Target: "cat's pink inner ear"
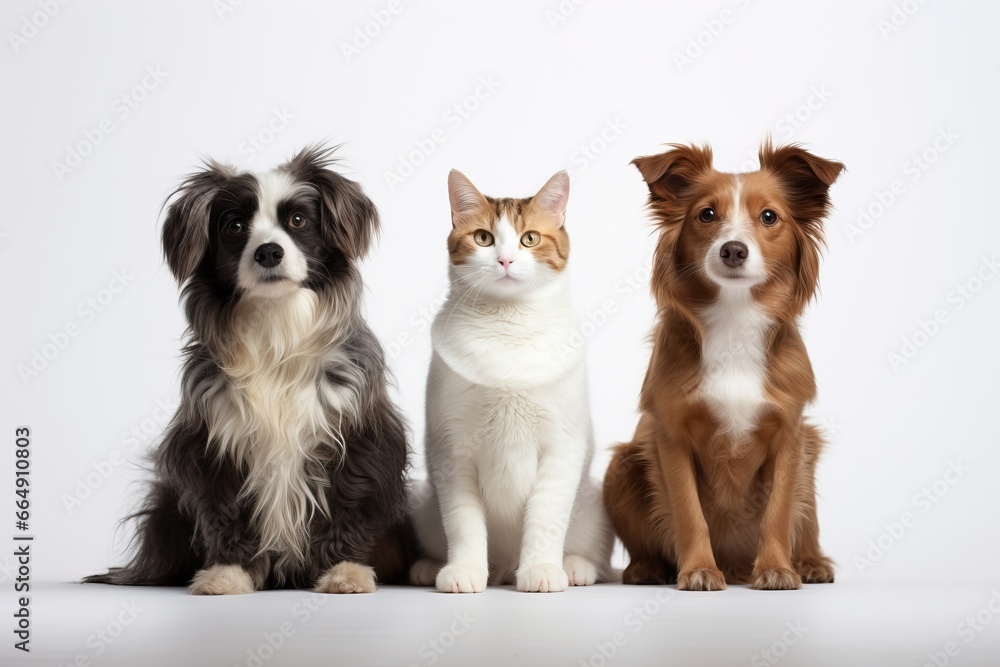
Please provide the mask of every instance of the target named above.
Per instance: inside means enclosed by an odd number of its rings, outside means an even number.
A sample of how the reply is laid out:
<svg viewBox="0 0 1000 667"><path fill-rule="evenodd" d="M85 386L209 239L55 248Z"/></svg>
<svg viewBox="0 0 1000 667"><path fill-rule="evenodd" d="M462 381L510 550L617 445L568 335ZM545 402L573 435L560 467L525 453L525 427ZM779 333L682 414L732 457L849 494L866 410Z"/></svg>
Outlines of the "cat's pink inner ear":
<svg viewBox="0 0 1000 667"><path fill-rule="evenodd" d="M535 196L532 201L544 212L556 218L560 227L564 224L569 192L569 177L566 171L559 171L551 177Z"/></svg>
<svg viewBox="0 0 1000 667"><path fill-rule="evenodd" d="M481 208L486 202L485 198L466 176L453 168L448 177L448 185L450 204L453 215L461 215Z"/></svg>

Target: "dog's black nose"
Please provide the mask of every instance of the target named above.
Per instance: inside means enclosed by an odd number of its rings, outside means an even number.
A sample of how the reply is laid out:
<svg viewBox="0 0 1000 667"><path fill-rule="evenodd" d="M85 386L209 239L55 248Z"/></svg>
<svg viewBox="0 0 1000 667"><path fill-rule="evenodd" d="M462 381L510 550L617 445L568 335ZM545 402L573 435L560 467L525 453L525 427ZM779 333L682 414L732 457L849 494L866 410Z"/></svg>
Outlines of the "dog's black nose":
<svg viewBox="0 0 1000 667"><path fill-rule="evenodd" d="M737 267L744 263L748 256L748 248L746 244L738 241L730 241L721 246L720 255L726 265L730 267Z"/></svg>
<svg viewBox="0 0 1000 667"><path fill-rule="evenodd" d="M258 247L254 254L254 258L257 263L266 268L272 268L280 264L283 257L283 249L278 243L265 243Z"/></svg>

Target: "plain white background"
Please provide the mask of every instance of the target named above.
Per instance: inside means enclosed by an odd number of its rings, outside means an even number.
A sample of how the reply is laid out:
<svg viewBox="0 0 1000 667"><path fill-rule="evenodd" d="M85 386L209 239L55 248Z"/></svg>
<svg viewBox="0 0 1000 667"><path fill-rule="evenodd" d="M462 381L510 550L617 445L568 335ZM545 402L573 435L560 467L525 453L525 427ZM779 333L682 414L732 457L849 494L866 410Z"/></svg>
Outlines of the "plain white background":
<svg viewBox="0 0 1000 667"><path fill-rule="evenodd" d="M885 641L916 662L955 636L957 623L986 603L1000 579L996 572L998 485L998 227L996 213L998 6L987 2L848 1L828 4L785 1L476 3L416 1L340 3L202 0L168 3L17 1L4 4L0 63L4 87L0 278L3 296L0 463L12 471L14 426L33 428L32 531L36 536L33 576L39 581L69 582L118 560L128 534L114 529L141 492L137 455L154 442L176 397L183 318L159 248L159 206L181 177L207 155L252 170L268 169L317 139L341 144L342 171L361 182L381 211L384 232L364 268L368 318L390 353L401 405L413 430L415 474L421 474L424 375L429 357L429 319L446 291L447 171L459 167L487 194L526 197L558 169L568 168L572 181L568 220L575 299L584 318L597 442L596 476L607 466L607 446L630 437L655 313L645 278L655 234L643 210L646 188L629 161L671 142L709 142L722 169L753 169L760 139L803 142L819 155L844 161L848 170L834 187L821 294L801 322L821 390L812 412L828 429L830 445L818 471L822 543L838 564L838 608L851 611L876 599L913 607L923 586L959 603L932 605L921 631ZM65 624L59 656L69 661L103 619L80 618L84 608L50 621ZM5 473L0 532L13 533L12 473ZM749 646L768 646L774 637L732 632ZM9 593L12 558L0 555L0 580ZM550 653L572 665L590 651L568 649ZM96 594L55 586L51 601ZM59 632L38 622L39 651ZM717 614L730 614L741 604L716 596ZM417 660L415 643L387 662ZM524 614L537 599L514 600L512 614ZM365 607L378 615L377 595ZM573 607L588 593L574 590Z"/></svg>

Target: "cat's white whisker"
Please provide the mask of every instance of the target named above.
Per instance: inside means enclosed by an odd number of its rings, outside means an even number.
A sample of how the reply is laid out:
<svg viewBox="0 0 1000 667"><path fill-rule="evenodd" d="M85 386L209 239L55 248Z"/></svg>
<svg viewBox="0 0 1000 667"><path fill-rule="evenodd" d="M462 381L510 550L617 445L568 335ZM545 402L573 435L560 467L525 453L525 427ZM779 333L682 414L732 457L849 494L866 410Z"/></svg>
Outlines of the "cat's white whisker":
<svg viewBox="0 0 1000 667"><path fill-rule="evenodd" d="M464 300L473 289L482 282L488 279L488 277L483 277L478 281L471 286L455 303L447 319L443 328L443 332L447 330L447 327L455 310Z"/></svg>

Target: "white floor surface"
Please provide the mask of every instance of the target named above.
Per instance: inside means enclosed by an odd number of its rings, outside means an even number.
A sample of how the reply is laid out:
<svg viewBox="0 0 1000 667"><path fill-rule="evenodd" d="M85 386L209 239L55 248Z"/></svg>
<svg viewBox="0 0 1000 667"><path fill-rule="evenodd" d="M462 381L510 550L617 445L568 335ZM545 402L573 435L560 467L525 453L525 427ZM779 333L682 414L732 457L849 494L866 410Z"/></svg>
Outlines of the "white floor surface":
<svg viewBox="0 0 1000 667"><path fill-rule="evenodd" d="M29 657L5 645L0 664L153 667L158 665L272 667L299 665L461 665L555 665L605 667L623 665L776 665L788 666L1000 665L1000 620L1000 585L958 586L877 583L855 581L786 592L760 592L737 586L718 593L687 593L668 588L606 584L554 594L522 594L504 587L476 595L448 595L418 588L384 587L372 595L320 596L302 591L280 591L222 598L194 598L180 590L49 584L36 585L31 596L32 651Z"/></svg>

